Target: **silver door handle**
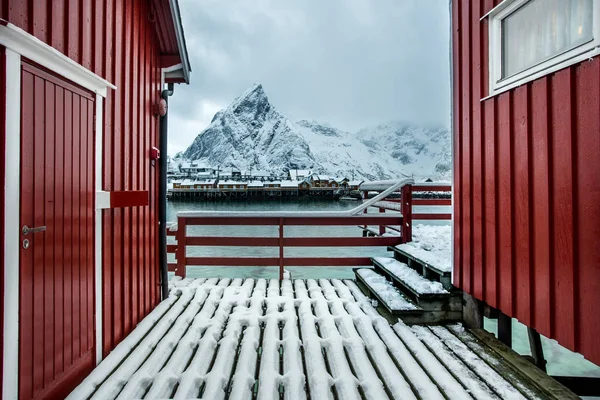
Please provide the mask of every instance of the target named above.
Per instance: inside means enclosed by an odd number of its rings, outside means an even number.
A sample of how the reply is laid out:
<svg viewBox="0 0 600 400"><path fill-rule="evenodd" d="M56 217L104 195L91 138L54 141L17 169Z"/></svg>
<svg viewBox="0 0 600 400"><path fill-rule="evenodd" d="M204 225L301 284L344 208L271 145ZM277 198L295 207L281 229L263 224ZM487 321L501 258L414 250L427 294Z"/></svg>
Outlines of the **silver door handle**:
<svg viewBox="0 0 600 400"><path fill-rule="evenodd" d="M23 225L22 231L23 235L28 235L29 233L33 233L42 232L46 231L46 226L41 226L33 228L31 228L26 225L24 227Z"/></svg>

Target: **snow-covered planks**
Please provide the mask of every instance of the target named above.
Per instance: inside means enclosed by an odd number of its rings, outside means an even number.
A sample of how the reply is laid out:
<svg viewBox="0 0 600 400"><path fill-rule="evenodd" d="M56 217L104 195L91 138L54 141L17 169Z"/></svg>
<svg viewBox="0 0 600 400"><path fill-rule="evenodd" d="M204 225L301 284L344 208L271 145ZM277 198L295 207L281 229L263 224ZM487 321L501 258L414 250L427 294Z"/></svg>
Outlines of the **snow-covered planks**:
<svg viewBox="0 0 600 400"><path fill-rule="evenodd" d="M378 313L353 281L330 280L285 281L257 279L189 279L172 282L171 296L157 307L90 375L71 395L68 399L167 399L276 399L297 400L318 399L370 399L519 398L535 398L537 394L513 376L503 377L492 366L491 352L480 357L474 349L475 337L455 327L409 327L400 322L392 326Z"/></svg>
<svg viewBox="0 0 600 400"><path fill-rule="evenodd" d="M384 306L392 313L403 311L418 311L421 309L407 299L389 282L381 275L368 268L356 269L356 277L363 282Z"/></svg>
<svg viewBox="0 0 600 400"><path fill-rule="evenodd" d="M391 276L399 281L416 295L420 296L427 295L449 295L449 292L443 288L442 284L425 278L416 271L408 267L406 264L392 258L384 257L376 257L371 260L381 268L387 271Z"/></svg>

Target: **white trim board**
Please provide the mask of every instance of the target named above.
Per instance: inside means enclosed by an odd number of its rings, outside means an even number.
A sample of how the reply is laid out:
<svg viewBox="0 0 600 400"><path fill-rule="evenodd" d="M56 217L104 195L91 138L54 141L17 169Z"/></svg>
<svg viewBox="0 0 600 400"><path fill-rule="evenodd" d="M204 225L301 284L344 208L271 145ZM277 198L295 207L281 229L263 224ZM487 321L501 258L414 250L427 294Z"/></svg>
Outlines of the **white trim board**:
<svg viewBox="0 0 600 400"><path fill-rule="evenodd" d="M521 80L496 90L486 97L480 99L481 103L500 94L516 88L545 76L561 70L575 64L592 60L600 54L600 47L598 47L588 53L567 60L551 67L528 76Z"/></svg>
<svg viewBox="0 0 600 400"><path fill-rule="evenodd" d="M191 68L189 60L185 41L178 2L175 0L169 0L170 7L173 18L173 23L175 28L178 48L182 65L180 66L183 78L189 85Z"/></svg>
<svg viewBox="0 0 600 400"><path fill-rule="evenodd" d="M2 399L18 399L19 337L19 263L20 241L19 229L20 221L19 209L20 201L20 167L14 168L4 168L5 180L5 200L4 253L4 305L3 374ZM6 88L5 97L13 101L6 101L5 140L6 145L5 152L7 165L20 166L20 145L21 133L20 129L21 111L21 55L6 48Z"/></svg>
<svg viewBox="0 0 600 400"><path fill-rule="evenodd" d="M8 23L7 25L0 25L0 44L28 59L47 68L79 85L104 97L107 95L107 89L116 89L116 86L105 80L74 61L57 50L21 29L12 24Z"/></svg>
<svg viewBox="0 0 600 400"><path fill-rule="evenodd" d="M102 287L103 249L102 243L103 237L102 209L98 207L96 195L95 214L95 234L94 241L95 251L94 275L95 293L95 326L96 366L102 361L103 347L103 291ZM97 93L96 97L95 110L96 115L95 122L95 183L96 193L100 192L102 188L103 160L103 99L101 95Z"/></svg>

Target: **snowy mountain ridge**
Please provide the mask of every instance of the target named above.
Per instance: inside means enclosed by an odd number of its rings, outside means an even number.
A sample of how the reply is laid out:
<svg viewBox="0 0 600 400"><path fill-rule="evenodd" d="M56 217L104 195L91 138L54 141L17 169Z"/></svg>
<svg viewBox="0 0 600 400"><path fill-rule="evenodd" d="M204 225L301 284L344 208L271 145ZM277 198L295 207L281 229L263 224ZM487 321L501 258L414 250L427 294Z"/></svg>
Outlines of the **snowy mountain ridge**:
<svg viewBox="0 0 600 400"><path fill-rule="evenodd" d="M227 108L216 113L208 127L201 132L181 156L187 160L198 160L200 164L223 169L233 167L244 171L255 170L265 170L279 175L290 169L312 169L314 172L357 179L391 179L404 176L429 177L436 179L448 179L450 171L450 136L447 129L425 128L401 122L393 122L363 129L355 133L343 131L329 125L307 120L292 122L272 105L261 84L255 84L230 104Z"/></svg>

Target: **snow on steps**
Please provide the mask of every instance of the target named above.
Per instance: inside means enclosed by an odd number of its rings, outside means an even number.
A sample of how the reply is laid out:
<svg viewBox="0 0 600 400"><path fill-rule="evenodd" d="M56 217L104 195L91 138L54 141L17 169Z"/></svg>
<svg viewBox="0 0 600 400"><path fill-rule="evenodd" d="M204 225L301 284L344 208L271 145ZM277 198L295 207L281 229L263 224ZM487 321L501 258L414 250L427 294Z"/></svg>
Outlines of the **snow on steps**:
<svg viewBox="0 0 600 400"><path fill-rule="evenodd" d="M500 359L480 358L470 341L477 342L476 338L458 326L449 330L443 327L408 327L400 321L392 327L375 309L353 280L290 280L218 279L172 280L171 296L157 306L90 374L70 395L67 399L162 399L166 398L245 399L284 399L291 400L320 399L448 399L540 398L537 392L515 377L509 380L495 372Z"/></svg>
<svg viewBox="0 0 600 400"><path fill-rule="evenodd" d="M447 297L450 293L438 282L432 281L425 278L416 271L412 269L406 264L398 261L393 258L385 257L375 257L371 259L375 265L389 274L393 279L397 281L407 289L414 295L418 297Z"/></svg>
<svg viewBox="0 0 600 400"><path fill-rule="evenodd" d="M402 262L406 263L412 268L417 270L427 277L441 282L446 289L451 288L452 255L451 257L451 225L446 225L436 226L432 225L414 224L412 234L412 241L394 246L389 246L388 250L394 252L394 258Z"/></svg>
<svg viewBox="0 0 600 400"><path fill-rule="evenodd" d="M440 282L433 281L423 277L418 272L404 264L392 258L382 257L372 258L375 270L388 278L410 299L414 302L426 312L421 319L411 322L414 323L434 323L456 321L462 320L462 298L459 291L444 289Z"/></svg>
<svg viewBox="0 0 600 400"><path fill-rule="evenodd" d="M460 295L446 290L440 283L426 279L414 270L392 258L378 257L372 259L374 269L365 268L355 269L355 274L358 280L365 285L372 296L380 300L385 308L391 313L400 315L408 323L435 323L457 321L462 319L462 307ZM419 312L414 311L409 313L405 310L395 310L377 293L379 289L374 287L363 278L367 273L371 281L381 284L389 281L387 285L396 287L403 296L418 307ZM383 287L386 294L392 290L387 287Z"/></svg>
<svg viewBox="0 0 600 400"><path fill-rule="evenodd" d="M384 306L387 310L393 314L402 314L406 312L420 312L421 309L402 295L397 289L382 276L378 274L371 269L366 268L356 269L356 276L373 294Z"/></svg>

